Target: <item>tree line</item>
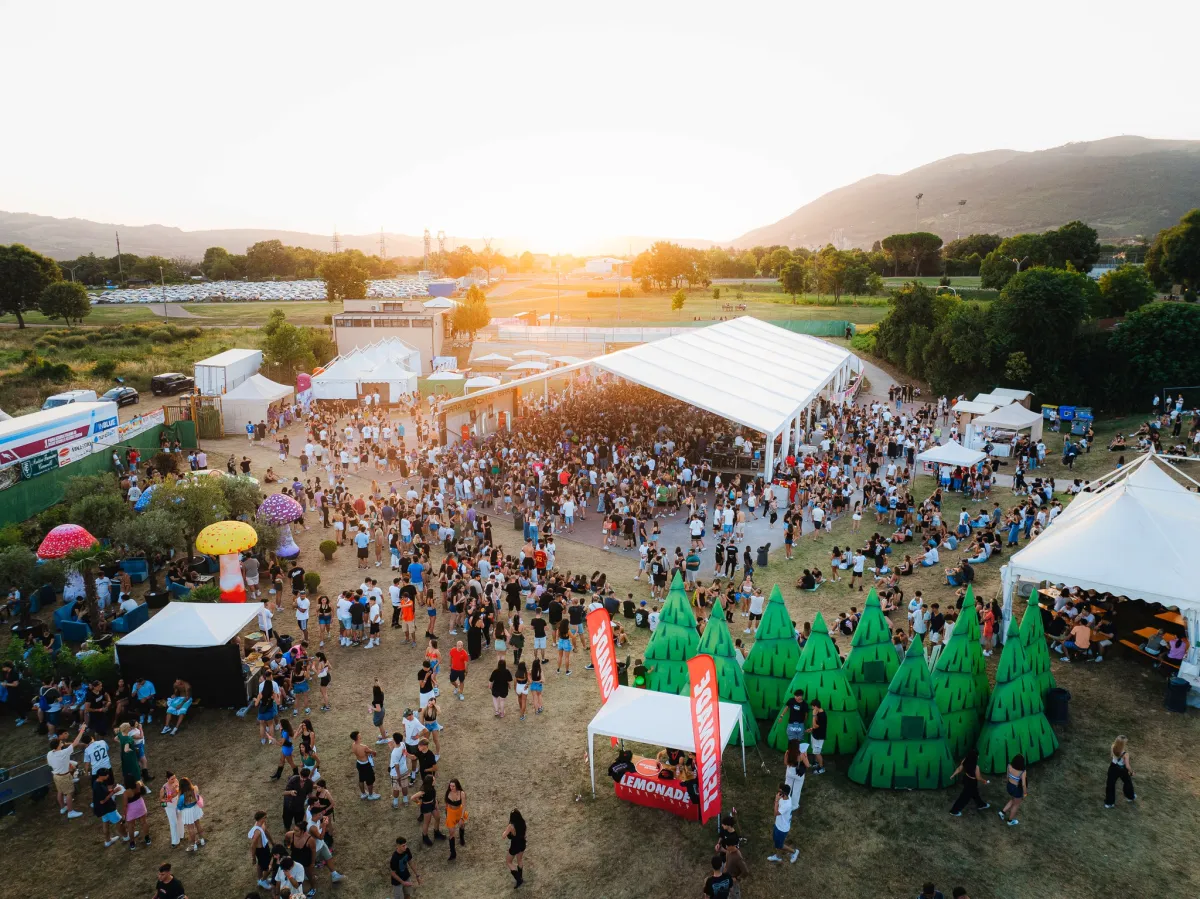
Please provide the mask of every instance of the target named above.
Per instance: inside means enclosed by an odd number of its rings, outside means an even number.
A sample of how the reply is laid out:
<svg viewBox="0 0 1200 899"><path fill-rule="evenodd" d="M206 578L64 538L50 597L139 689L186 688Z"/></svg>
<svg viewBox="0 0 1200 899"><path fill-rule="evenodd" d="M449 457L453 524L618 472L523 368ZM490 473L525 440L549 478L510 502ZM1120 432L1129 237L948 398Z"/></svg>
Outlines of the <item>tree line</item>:
<svg viewBox="0 0 1200 899"><path fill-rule="evenodd" d="M1193 306L1200 281L1200 210L1192 210L1177 225L1160 233L1148 249L1145 267L1126 263L1094 281L1083 273L1091 267L1098 252L1093 230L1077 222L1042 235L1021 235L1005 239L985 258L1022 251L1037 263L1008 271L997 263L989 269L1001 288L997 300L987 303L965 301L912 282L892 294L889 311L874 333L856 338L858 347L886 359L911 377L927 380L936 393L969 394L1001 385L1029 389L1046 402L1074 403L1115 410L1129 409L1166 384L1200 383L1200 357L1193 351L1200 336L1200 307ZM1158 292L1168 285L1181 285L1186 303L1155 303Z"/></svg>

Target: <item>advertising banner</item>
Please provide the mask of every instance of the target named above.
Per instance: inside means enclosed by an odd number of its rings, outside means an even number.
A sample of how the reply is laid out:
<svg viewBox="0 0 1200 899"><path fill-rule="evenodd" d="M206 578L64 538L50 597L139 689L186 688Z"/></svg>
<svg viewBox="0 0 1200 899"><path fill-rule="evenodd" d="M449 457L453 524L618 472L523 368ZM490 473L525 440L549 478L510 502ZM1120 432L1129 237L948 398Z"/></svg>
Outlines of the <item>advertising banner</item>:
<svg viewBox="0 0 1200 899"><path fill-rule="evenodd" d="M89 436L91 425L86 422L57 433L38 438L17 446L10 446L0 451L0 464L9 464L38 455Z"/></svg>
<svg viewBox="0 0 1200 899"><path fill-rule="evenodd" d="M614 786L617 797L635 804L670 812L684 818L695 820L696 808L685 789L678 780L660 777L658 763L652 759L636 758L634 771L625 773Z"/></svg>
<svg viewBox="0 0 1200 899"><path fill-rule="evenodd" d="M697 655L688 661L692 721L699 792L700 822L705 823L721 811L721 735L719 715L719 697L717 677L714 660L710 655Z"/></svg>
<svg viewBox="0 0 1200 899"><path fill-rule="evenodd" d="M24 459L20 462L21 478L27 480L44 474L59 467L58 453L55 449Z"/></svg>
<svg viewBox="0 0 1200 899"><path fill-rule="evenodd" d="M602 705L616 691L618 684L618 672L615 653L615 644L610 617L605 609L601 608L593 611L586 616L586 621L589 637L591 657L600 691Z"/></svg>

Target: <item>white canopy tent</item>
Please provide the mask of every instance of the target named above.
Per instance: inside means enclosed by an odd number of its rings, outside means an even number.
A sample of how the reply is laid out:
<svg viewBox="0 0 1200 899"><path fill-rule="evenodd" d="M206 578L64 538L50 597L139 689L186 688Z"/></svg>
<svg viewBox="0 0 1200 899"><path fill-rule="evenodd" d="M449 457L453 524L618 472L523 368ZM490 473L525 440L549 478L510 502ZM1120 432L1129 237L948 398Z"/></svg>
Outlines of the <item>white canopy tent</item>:
<svg viewBox="0 0 1200 899"><path fill-rule="evenodd" d="M1002 407L1016 402L1013 397L992 393L982 393L977 395L972 402L978 403L989 404L996 407Z"/></svg>
<svg viewBox="0 0 1200 899"><path fill-rule="evenodd" d="M118 641L117 652L123 647L148 644L186 648L196 648L222 645L235 637L256 618L263 603L196 603L175 601L169 603L147 622Z"/></svg>
<svg viewBox="0 0 1200 899"><path fill-rule="evenodd" d="M1034 412L1016 403L1010 403L973 419L970 426L977 435L982 435L985 428L996 428L1019 431L1028 428L1031 432L1031 440L1036 441L1042 436L1043 418L1039 412Z"/></svg>
<svg viewBox="0 0 1200 899"><path fill-rule="evenodd" d="M952 406L950 411L957 415L963 415L978 416L985 415L997 408L995 403L984 403L964 400L958 402Z"/></svg>
<svg viewBox="0 0 1200 899"><path fill-rule="evenodd" d="M594 738L598 735L695 753L695 748L689 697L619 685L588 725L588 751L593 797L595 793L595 756L593 750ZM745 744L740 704L721 701L719 707L721 746L727 747L736 729L741 738L743 775L745 772Z"/></svg>
<svg viewBox="0 0 1200 899"><path fill-rule="evenodd" d="M445 370L441 370L433 373L426 377L425 380L430 381L459 381L465 379L465 375L458 372Z"/></svg>
<svg viewBox="0 0 1200 899"><path fill-rule="evenodd" d="M538 350L524 350L513 354L515 358L528 358L532 359L541 358L548 358L550 353Z"/></svg>
<svg viewBox="0 0 1200 899"><path fill-rule="evenodd" d="M944 444L934 446L917 455L916 460L920 462L928 462L948 466L973 466L986 459L986 454L980 451L967 449L956 441L951 440Z"/></svg>
<svg viewBox="0 0 1200 899"><path fill-rule="evenodd" d="M991 395L995 396L1006 397L1017 403L1024 405L1028 407L1029 401L1032 394L1028 390L1012 388L1003 388L997 387L990 391Z"/></svg>
<svg viewBox="0 0 1200 899"><path fill-rule="evenodd" d="M1048 582L1093 590L1176 608L1186 617L1190 644L1188 660L1194 667L1200 658L1200 598L1195 591L1192 561L1200 541L1200 495L1187 489L1170 474L1198 483L1158 455L1149 454L1093 483L1093 492L1078 495L1039 537L1014 554L1002 569L1003 605L1006 626L1012 615L1012 596L1018 582Z"/></svg>
<svg viewBox="0 0 1200 899"><path fill-rule="evenodd" d="M467 379L464 384L464 390L468 391L488 388L497 386L502 383L500 379L495 377L483 375L478 375Z"/></svg>
<svg viewBox="0 0 1200 899"><path fill-rule="evenodd" d="M221 397L222 423L225 434L244 433L247 422L257 423L266 419L268 410L272 403L284 401L291 403L295 388L275 382L258 373L252 375Z"/></svg>

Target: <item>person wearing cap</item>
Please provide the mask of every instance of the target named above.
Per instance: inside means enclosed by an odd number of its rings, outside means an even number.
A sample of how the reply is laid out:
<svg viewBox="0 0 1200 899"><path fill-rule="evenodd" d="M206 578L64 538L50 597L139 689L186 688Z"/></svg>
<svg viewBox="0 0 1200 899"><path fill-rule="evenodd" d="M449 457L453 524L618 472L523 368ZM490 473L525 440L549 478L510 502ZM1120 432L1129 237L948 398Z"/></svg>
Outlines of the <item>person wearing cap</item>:
<svg viewBox="0 0 1200 899"><path fill-rule="evenodd" d="M423 724L415 717L414 710L409 708L405 710L402 722L404 730L404 746L409 757L410 767L410 783L415 782L416 776L415 770L420 738L427 733Z"/></svg>

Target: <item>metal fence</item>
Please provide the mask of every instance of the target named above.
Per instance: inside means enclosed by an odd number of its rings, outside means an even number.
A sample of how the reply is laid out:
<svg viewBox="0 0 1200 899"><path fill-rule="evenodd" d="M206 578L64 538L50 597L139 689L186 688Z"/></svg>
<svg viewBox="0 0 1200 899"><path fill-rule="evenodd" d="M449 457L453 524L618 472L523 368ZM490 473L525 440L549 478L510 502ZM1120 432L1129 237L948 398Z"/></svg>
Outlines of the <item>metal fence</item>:
<svg viewBox="0 0 1200 899"><path fill-rule="evenodd" d="M508 325L497 327L495 337L502 340L538 343L564 343L637 344L655 341L710 325L711 320L687 323L652 323L631 327L518 326ZM854 324L844 320L804 320L769 320L769 323L793 332L822 337L830 336L845 337L848 327L852 337L856 332Z"/></svg>

